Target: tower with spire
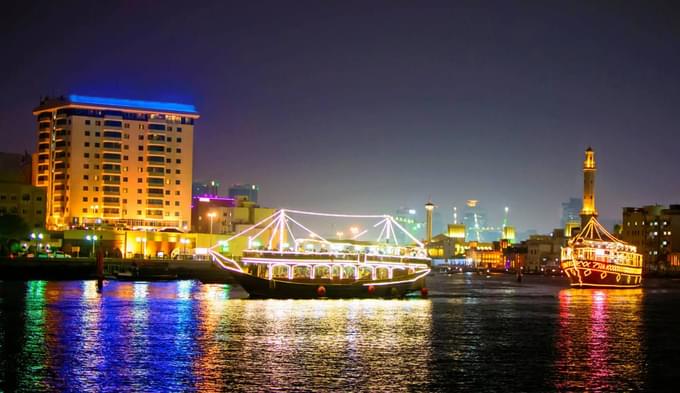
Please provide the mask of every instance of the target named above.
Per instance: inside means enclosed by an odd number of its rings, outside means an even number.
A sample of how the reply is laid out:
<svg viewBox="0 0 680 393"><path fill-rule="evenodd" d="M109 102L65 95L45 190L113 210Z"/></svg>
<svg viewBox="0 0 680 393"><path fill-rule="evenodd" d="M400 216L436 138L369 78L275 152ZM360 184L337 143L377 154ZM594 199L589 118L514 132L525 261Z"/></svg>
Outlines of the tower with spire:
<svg viewBox="0 0 680 393"><path fill-rule="evenodd" d="M583 166L584 181L583 196L583 207L581 211L581 228L585 227L591 217L597 217L597 211L595 207L595 176L596 170L595 155L592 148L588 147L585 152L585 158Z"/></svg>

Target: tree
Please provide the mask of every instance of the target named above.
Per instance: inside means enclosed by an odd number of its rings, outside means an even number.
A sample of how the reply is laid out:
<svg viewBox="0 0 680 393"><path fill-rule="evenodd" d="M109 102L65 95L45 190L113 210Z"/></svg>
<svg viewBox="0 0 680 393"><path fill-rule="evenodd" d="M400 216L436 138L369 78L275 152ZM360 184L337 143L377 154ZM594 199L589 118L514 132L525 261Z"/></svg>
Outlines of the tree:
<svg viewBox="0 0 680 393"><path fill-rule="evenodd" d="M0 215L0 240L5 241L12 239L22 239L27 237L30 229L28 224L19 216L14 214L6 214L4 215Z"/></svg>

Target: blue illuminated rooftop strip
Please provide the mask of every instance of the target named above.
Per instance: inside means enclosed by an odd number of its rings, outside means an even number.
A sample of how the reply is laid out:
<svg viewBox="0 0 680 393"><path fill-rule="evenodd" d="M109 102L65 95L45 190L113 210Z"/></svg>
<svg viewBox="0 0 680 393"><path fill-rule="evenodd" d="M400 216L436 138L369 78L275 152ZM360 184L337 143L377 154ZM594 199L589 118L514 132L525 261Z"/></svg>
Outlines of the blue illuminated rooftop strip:
<svg viewBox="0 0 680 393"><path fill-rule="evenodd" d="M99 105L103 106L118 107L164 111L185 113L198 114L194 105L186 104L164 102L122 99L111 98L93 97L78 95L69 95L69 101L73 103L82 104Z"/></svg>

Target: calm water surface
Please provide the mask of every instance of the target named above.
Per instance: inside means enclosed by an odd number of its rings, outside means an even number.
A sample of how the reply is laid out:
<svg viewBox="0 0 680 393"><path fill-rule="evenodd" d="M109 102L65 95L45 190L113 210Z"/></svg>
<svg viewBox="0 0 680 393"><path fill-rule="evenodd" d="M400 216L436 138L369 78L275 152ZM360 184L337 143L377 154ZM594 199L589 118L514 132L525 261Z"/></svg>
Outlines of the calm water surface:
<svg viewBox="0 0 680 393"><path fill-rule="evenodd" d="M677 386L675 375L680 358L680 313L680 281L657 281L640 290L564 290L562 280L530 276L519 285L509 276L458 275L433 277L428 281L431 299L382 300L248 300L241 288L224 285L205 285L192 281L146 283L108 282L102 294L97 294L95 281L0 283L0 391L374 391L619 391L660 390Z"/></svg>

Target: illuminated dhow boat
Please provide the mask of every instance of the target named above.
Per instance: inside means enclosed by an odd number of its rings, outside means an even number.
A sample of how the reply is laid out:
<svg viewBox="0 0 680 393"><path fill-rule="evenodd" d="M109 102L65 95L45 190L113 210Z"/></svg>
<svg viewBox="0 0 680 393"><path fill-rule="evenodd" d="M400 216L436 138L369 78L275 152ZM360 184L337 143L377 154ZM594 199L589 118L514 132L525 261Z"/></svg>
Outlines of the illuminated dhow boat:
<svg viewBox="0 0 680 393"><path fill-rule="evenodd" d="M614 287L621 288L641 286L642 260L642 255L636 252L636 247L617 239L603 228L595 217L591 217L582 231L576 236L570 240L567 247L562 248L561 259L561 266L571 281L571 285L575 287Z"/></svg>
<svg viewBox="0 0 680 393"><path fill-rule="evenodd" d="M568 246L562 248L561 257L561 267L569 278L573 287L592 287L633 288L641 286L642 276L642 255L636 252L636 247L618 239L611 234L598 222L595 208L594 193L595 162L593 150L589 147L586 151L586 159L584 163L584 187L583 208L581 212L582 228L578 234L569 240Z"/></svg>
<svg viewBox="0 0 680 393"><path fill-rule="evenodd" d="M426 293L425 276L430 272L431 260L427 257L423 244L414 237L389 215L350 215L317 213L283 209L209 249L214 262L220 269L228 270L252 298L331 298L402 297L412 292ZM338 239L330 240L312 231L290 215L300 215L352 219L370 219L379 222L369 224L367 229L361 230L356 226L350 228L351 237L347 240L342 240L342 232L336 233ZM370 232L379 232L376 241L359 240L363 236Z"/></svg>

